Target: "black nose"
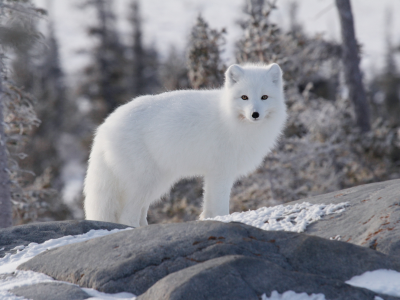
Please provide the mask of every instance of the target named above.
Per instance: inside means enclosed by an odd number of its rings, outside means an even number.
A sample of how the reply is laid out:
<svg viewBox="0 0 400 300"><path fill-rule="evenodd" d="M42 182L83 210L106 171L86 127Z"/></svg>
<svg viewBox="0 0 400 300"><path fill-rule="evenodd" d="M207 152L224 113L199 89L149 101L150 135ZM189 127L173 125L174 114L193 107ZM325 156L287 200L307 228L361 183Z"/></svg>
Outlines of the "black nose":
<svg viewBox="0 0 400 300"><path fill-rule="evenodd" d="M259 113L257 112L253 112L252 116L255 120L256 119L259 117Z"/></svg>

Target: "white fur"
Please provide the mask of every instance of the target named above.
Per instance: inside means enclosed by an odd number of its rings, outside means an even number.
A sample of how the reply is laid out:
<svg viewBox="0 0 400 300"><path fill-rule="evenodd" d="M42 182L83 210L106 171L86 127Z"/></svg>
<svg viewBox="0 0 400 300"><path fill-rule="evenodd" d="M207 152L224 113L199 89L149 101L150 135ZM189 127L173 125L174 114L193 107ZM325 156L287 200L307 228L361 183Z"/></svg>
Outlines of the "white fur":
<svg viewBox="0 0 400 300"><path fill-rule="evenodd" d="M141 96L115 110L97 130L90 156L84 190L85 196L85 211L87 219L122 223L136 227L147 225L147 211L150 205L166 193L175 182L184 177L204 176L204 202L202 218L206 218L229 214L229 200L231 187L239 177L247 174L255 169L275 144L284 126L286 116L281 69L276 63L268 66L252 65L243 66L233 65L227 69L225 87L215 90L187 90L167 92L157 95ZM260 114L259 118L255 120L251 114L256 111ZM242 100L241 95L247 95L250 100ZM268 95L268 100L261 100L262 95Z"/></svg>

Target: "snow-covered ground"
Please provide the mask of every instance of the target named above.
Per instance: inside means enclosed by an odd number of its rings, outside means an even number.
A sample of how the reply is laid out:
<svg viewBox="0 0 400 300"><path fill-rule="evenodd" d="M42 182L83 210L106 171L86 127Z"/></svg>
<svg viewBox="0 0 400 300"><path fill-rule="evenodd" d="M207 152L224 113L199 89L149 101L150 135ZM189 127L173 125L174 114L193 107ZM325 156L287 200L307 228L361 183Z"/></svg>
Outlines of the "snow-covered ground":
<svg viewBox="0 0 400 300"><path fill-rule="evenodd" d="M323 216L343 212L349 204L345 203L324 205L314 205L306 203L285 206L279 205L274 207L262 208L255 211L251 211L213 218L216 220L227 222L235 221L244 223L267 230L277 230L301 232L305 230L307 225L318 220ZM16 270L19 265L44 251L61 246L85 241L94 238L122 231L116 229L111 231L103 230L92 230L85 234L73 236L67 236L57 239L49 240L41 244L32 243L27 246L18 246L14 249L18 252L14 254L8 254L4 257L0 259L0 299L5 300L22 300L22 297L18 297L8 292L8 290L21 286L53 281L53 279L43 274L30 271L20 271ZM392 270L385 270L381 269L361 274L350 279L347 283L354 286L366 288L375 292L400 297L400 273ZM305 293L296 293L292 291L287 291L281 294L275 291L270 295L262 294L262 300L325 300L324 294L316 294L308 295ZM118 299L131 300L136 299L135 295L129 293L107 294L91 289L83 288L91 296L90 300L107 300ZM375 300L381 300L381 297L375 297Z"/></svg>
<svg viewBox="0 0 400 300"><path fill-rule="evenodd" d="M82 242L91 239L111 234L125 230L131 230L131 228L119 230L120 229L115 229L110 231L104 230L92 230L84 234L72 236L67 236L57 239L51 239L41 244L31 243L27 246L18 246L14 249L18 252L14 254L8 254L4 257L0 259L0 299L5 300L20 300L24 298L18 297L8 292L8 290L21 286L36 284L42 282L51 282L55 280L45 274L29 271L21 271L17 270L17 267L35 256L45 251L62 246ZM128 293L108 294L102 293L92 289L83 288L88 294L93 297L88 299L92 300L133 299L137 298L132 294Z"/></svg>
<svg viewBox="0 0 400 300"><path fill-rule="evenodd" d="M360 276L356 276L345 282L348 284L357 287L363 287L376 292L389 295L396 296L400 297L400 273L392 270L386 270L382 269L369 272L366 272Z"/></svg>
<svg viewBox="0 0 400 300"><path fill-rule="evenodd" d="M281 231L304 232L308 225L320 219L325 215L329 215L335 213L342 213L349 204L346 202L338 204L321 205L311 204L307 202L304 202L293 205L279 205L271 207L263 207L259 209L240 213L236 212L229 215L216 217L208 220L215 220L223 222L239 222L266 230Z"/></svg>

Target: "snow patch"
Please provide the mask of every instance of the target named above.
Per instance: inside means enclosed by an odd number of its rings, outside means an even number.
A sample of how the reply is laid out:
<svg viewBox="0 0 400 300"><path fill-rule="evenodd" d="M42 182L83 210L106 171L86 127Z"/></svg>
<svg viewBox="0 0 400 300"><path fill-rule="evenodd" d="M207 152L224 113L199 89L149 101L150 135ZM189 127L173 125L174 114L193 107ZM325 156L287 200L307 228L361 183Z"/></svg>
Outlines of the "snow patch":
<svg viewBox="0 0 400 300"><path fill-rule="evenodd" d="M373 271L368 271L359 276L355 276L346 282L348 284L354 286L368 289L377 293L398 297L400 297L400 273L393 270L380 269Z"/></svg>
<svg viewBox="0 0 400 300"><path fill-rule="evenodd" d="M17 250L17 253L13 254L8 253L2 258L0 258L0 299L5 300L21 300L26 298L16 296L8 291L14 288L24 286L31 285L43 282L56 282L54 279L44 274L31 271L20 271L15 269L20 265L37 255L45 251L58 247L85 241L95 238L104 236L126 230L130 230L134 228L127 228L125 229L115 229L110 231L106 230L91 230L84 234L72 236L66 236L56 239L51 239L41 244L31 243L27 246L17 246L12 250ZM84 289L90 296L95 297L90 299L106 300L115 299L119 299L132 300L136 299L134 295L129 293L109 294L102 293L89 289Z"/></svg>
<svg viewBox="0 0 400 300"><path fill-rule="evenodd" d="M54 280L50 277L44 274L31 271L17 271L10 274L0 274L0 299L5 300L15 300L26 299L23 297L19 297L7 291L18 287L31 285L43 282L53 282Z"/></svg>
<svg viewBox="0 0 400 300"><path fill-rule="evenodd" d="M50 277L44 274L31 271L19 271L19 270L12 273L0 275L0 299L5 300L25 300L25 298L17 296L9 292L8 291L18 287L32 285L45 282L60 282L62 281L57 281ZM136 296L130 293L125 293L109 294L100 292L93 289L86 288L82 288L85 292L91 296L88 300L135 300ZM68 282L61 282L66 284L75 285Z"/></svg>
<svg viewBox="0 0 400 300"><path fill-rule="evenodd" d="M125 230L129 230L133 228L128 228L126 229L115 229L110 231L106 230L91 230L84 234L72 236L65 236L61 238L55 239L51 239L41 244L31 243L27 246L18 246L14 248L17 252L16 254L12 254L8 253L4 257L0 259L0 274L9 273L14 272L19 265L27 261L37 255L45 251L65 245L72 244L107 235Z"/></svg>
<svg viewBox="0 0 400 300"><path fill-rule="evenodd" d="M296 293L293 291L287 291L280 295L277 291L273 291L270 297L267 297L265 293L261 296L261 300L326 300L325 295L323 294L313 294L309 295L306 293Z"/></svg>
<svg viewBox="0 0 400 300"><path fill-rule="evenodd" d="M108 294L92 289L86 288L82 288L82 290L83 290L92 297L91 297L86 300L135 300L136 296L130 293L126 292L119 293L113 294Z"/></svg>
<svg viewBox="0 0 400 300"><path fill-rule="evenodd" d="M323 216L333 214L342 213L350 204L347 202L336 204L313 204L306 202L290 205L280 205L272 207L263 207L256 210L239 213L236 212L232 214L224 216L218 216L214 218L209 218L204 220L214 220L228 223L229 222L239 222L265 230L276 231L281 231L304 232L307 226L315 221L320 220Z"/></svg>

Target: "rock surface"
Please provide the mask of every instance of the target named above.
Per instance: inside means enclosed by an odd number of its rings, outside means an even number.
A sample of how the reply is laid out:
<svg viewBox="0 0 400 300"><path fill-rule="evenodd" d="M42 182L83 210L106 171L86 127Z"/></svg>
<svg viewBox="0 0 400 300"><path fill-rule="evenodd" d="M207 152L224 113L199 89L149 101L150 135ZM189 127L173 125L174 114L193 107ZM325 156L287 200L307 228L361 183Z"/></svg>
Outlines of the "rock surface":
<svg viewBox="0 0 400 300"><path fill-rule="evenodd" d="M139 295L144 293L159 280L172 273L176 276L190 266L199 266L202 273L201 263L216 258L232 255L241 255L243 259L256 259L277 270L285 270L281 275L294 284L294 278L304 278L301 288L307 288L307 292L320 293L325 290L324 284L332 284L332 292L340 281L344 290L359 290L353 295L367 295L364 299L372 299L360 289L345 285L344 281L370 270L389 269L400 271L400 258L385 255L377 251L343 242L331 241L318 237L289 232L270 232L240 223L224 223L213 221L198 221L185 223L154 225L117 233L87 241L50 250L19 266L19 270L30 270L44 273L58 280L70 282L85 287L93 288L106 293L116 293L124 291ZM275 289L281 291L288 287L284 279L282 282L276 281ZM224 279L216 276L213 284L224 284ZM202 291L198 291L198 296L185 299L205 299ZM321 278L321 285L315 285L315 278ZM254 287L254 292L259 298L262 293ZM274 271L264 276L278 276ZM250 273L250 277L256 280L255 273ZM227 265L237 266L236 261ZM199 274L195 277L208 279ZM231 292L230 297L235 296Z"/></svg>
<svg viewBox="0 0 400 300"><path fill-rule="evenodd" d="M137 298L137 300L151 300L155 299L162 300L209 299L239 299L258 300L262 294L270 295L275 289L282 294L286 291L291 290L295 292L312 294L316 291L325 295L326 299L335 300L351 299L356 300L373 300L376 294L370 291L350 286L338 280L331 279L327 277L287 270L282 268L277 265L266 260L242 256L223 256L185 269L168 275L151 287L148 291Z"/></svg>
<svg viewBox="0 0 400 300"><path fill-rule="evenodd" d="M287 205L296 203L309 202L313 204L325 204L346 202L350 202L350 207L347 207L345 212L340 214L327 216L307 227L306 234L314 235L329 239L334 238L347 242L377 250L386 254L395 255L400 255L400 180L392 180L383 182L359 186L331 193L310 198L287 203Z"/></svg>
<svg viewBox="0 0 400 300"><path fill-rule="evenodd" d="M7 252L15 253L17 250L11 251L17 246L25 246L32 242L38 243L42 243L50 239L54 239L69 235L77 235L86 233L93 229L104 229L108 230L117 229L123 229L128 227L126 225L104 222L94 221L78 221L74 220L72 221L52 222L40 223L36 223L25 225L16 226L0 230L0 257L4 257Z"/></svg>
<svg viewBox="0 0 400 300"><path fill-rule="evenodd" d="M10 291L10 292L14 294L28 299L39 300L81 300L86 299L91 297L80 288L74 285L56 282L46 282L28 286L24 286L16 288Z"/></svg>
<svg viewBox="0 0 400 300"><path fill-rule="evenodd" d="M286 232L269 232L239 223L224 223L209 221L154 225L113 234L47 251L20 265L19 270L31 270L44 273L56 279L96 289L105 293L130 292L139 296L137 300L158 299L259 299L262 294L270 296L272 291L284 292L290 290L300 293L316 294L323 293L327 299L374 299L376 294L386 300L400 299L344 284L346 280L370 270L385 269L400 270L400 179L385 182L366 185L289 203L306 202L317 204L349 202L350 206L342 213L326 216L307 227L306 234ZM24 225L0 230L0 258L17 246L26 245L32 242L41 243L47 240L69 235L83 234L93 229L124 229L125 225L91 221L65 221ZM20 287L10 292L35 300L50 299L85 299L89 296L78 286L55 282Z"/></svg>

